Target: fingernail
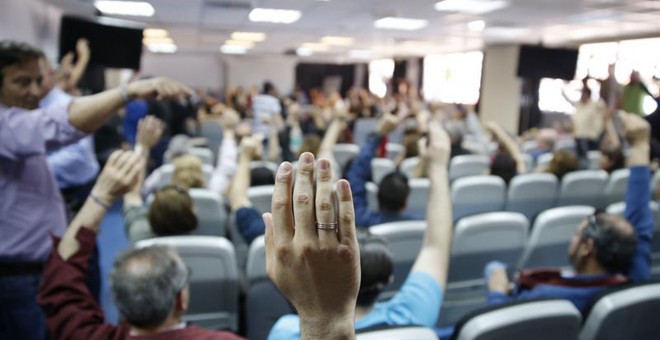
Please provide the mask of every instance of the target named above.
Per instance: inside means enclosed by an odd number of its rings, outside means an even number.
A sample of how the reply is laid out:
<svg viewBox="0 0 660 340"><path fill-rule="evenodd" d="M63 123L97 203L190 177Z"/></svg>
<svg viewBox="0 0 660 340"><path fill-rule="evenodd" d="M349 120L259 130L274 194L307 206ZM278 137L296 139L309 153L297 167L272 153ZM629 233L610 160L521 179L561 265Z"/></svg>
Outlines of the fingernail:
<svg viewBox="0 0 660 340"><path fill-rule="evenodd" d="M282 163L281 167L280 165L280 171L279 169L280 174L285 174L289 173L292 169L292 168L290 163Z"/></svg>
<svg viewBox="0 0 660 340"><path fill-rule="evenodd" d="M330 162L328 160L324 159L319 161L319 166L321 170L328 170L330 167Z"/></svg>
<svg viewBox="0 0 660 340"><path fill-rule="evenodd" d="M339 187L342 191L346 191L349 190L349 186L348 182L344 181L339 181L341 182L338 182Z"/></svg>
<svg viewBox="0 0 660 340"><path fill-rule="evenodd" d="M307 153L305 155L304 153L303 160L304 164L311 164L313 161L313 156L311 154Z"/></svg>

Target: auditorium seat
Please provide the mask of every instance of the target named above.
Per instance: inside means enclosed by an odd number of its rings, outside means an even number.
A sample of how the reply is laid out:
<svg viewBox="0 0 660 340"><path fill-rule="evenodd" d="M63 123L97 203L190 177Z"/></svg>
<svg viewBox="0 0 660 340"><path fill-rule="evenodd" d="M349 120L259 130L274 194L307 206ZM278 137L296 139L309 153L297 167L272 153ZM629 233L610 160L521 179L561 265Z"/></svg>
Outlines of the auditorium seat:
<svg viewBox="0 0 660 340"><path fill-rule="evenodd" d="M587 152L588 163L588 169L591 170L597 170L601 169L600 162L601 156L601 152L596 150L592 151Z"/></svg>
<svg viewBox="0 0 660 340"><path fill-rule="evenodd" d="M200 136L206 139L206 143L208 147L212 152L214 156L214 159L217 159L219 149L221 145L223 137L223 128L218 120L204 120L200 122Z"/></svg>
<svg viewBox="0 0 660 340"><path fill-rule="evenodd" d="M204 147L194 147L190 149L190 154L196 156L201 160L203 164L214 166L214 155L212 151L208 148ZM163 159L165 163L170 163L171 161L172 160L167 157L167 152Z"/></svg>
<svg viewBox="0 0 660 340"><path fill-rule="evenodd" d="M508 194L506 206L507 211L523 213L531 222L541 212L555 206L557 198L559 184L557 178L553 174L543 173L530 173L515 176L510 182L508 188Z"/></svg>
<svg viewBox="0 0 660 340"><path fill-rule="evenodd" d="M586 317L580 336L580 340L611 340L620 339L653 340L660 339L660 325L658 321L658 313L660 309L660 282L650 282L621 288L606 292L596 299L594 304Z"/></svg>
<svg viewBox="0 0 660 340"><path fill-rule="evenodd" d="M529 300L504 304L495 306L490 306L474 312L466 317L457 324L452 339L457 340L485 340L506 339L561 340L577 340L581 323L581 314L568 300L549 299L547 300Z"/></svg>
<svg viewBox="0 0 660 340"><path fill-rule="evenodd" d="M226 229L228 218L227 210L224 204L222 197L216 193L205 189L193 189L188 190L197 213L198 226L194 233L195 235L218 236L226 237Z"/></svg>
<svg viewBox="0 0 660 340"><path fill-rule="evenodd" d="M420 157L410 157L412 158L407 158L402 161L400 165L400 171L410 179L413 178L413 174L415 169L420 161Z"/></svg>
<svg viewBox="0 0 660 340"><path fill-rule="evenodd" d="M246 334L248 339L261 340L267 339L269 331L281 316L295 312L289 303L274 284L268 277L266 271L266 262L265 241L264 236L260 236L251 243L249 251L246 272L248 284L246 298Z"/></svg>
<svg viewBox="0 0 660 340"><path fill-rule="evenodd" d="M554 154L550 152L549 153L541 154L537 159L536 168L547 169L550 164L554 158Z"/></svg>
<svg viewBox="0 0 660 340"><path fill-rule="evenodd" d="M405 154L406 150L404 146L400 144L396 143L388 143L385 145L386 157L387 158L391 160L395 160L398 157L403 154Z"/></svg>
<svg viewBox="0 0 660 340"><path fill-rule="evenodd" d="M394 339L428 340L437 340L438 338L435 331L429 328L418 326L411 325L407 326L383 326L371 327L366 329L356 330L356 340L371 340Z"/></svg>
<svg viewBox="0 0 660 340"><path fill-rule="evenodd" d="M535 141L527 141L523 143L521 147L521 151L526 154L530 154L538 150L538 143Z"/></svg>
<svg viewBox="0 0 660 340"><path fill-rule="evenodd" d="M627 189L628 179L630 173L630 169L620 169L611 173L607 182L604 192L604 198L605 200L604 205L605 207L618 202L625 200L625 194Z"/></svg>
<svg viewBox="0 0 660 340"><path fill-rule="evenodd" d="M452 158L450 162L449 173L449 180L453 181L459 178L471 176L485 175L490 168L490 160L488 156L480 155L460 155Z"/></svg>
<svg viewBox="0 0 660 340"><path fill-rule="evenodd" d="M373 235L381 237L387 241L388 246L392 253L394 264L394 280L384 290L380 298L385 299L391 297L398 291L405 280L421 248L426 227L426 221L399 221L372 226L368 229Z"/></svg>
<svg viewBox="0 0 660 340"><path fill-rule="evenodd" d="M371 162L371 176L372 180L375 184L379 185L382 179L387 175L395 171L396 169L396 165L391 159L385 158L373 158Z"/></svg>
<svg viewBox="0 0 660 340"><path fill-rule="evenodd" d="M366 184L368 208L372 211L378 211L379 207L377 195L378 195L378 187L375 183L371 182L367 182Z"/></svg>
<svg viewBox="0 0 660 340"><path fill-rule="evenodd" d="M173 164L164 164L159 168L161 173L158 184L157 184L156 188L161 188L170 184L175 168ZM203 164L202 169L205 183L210 183L211 178L214 168L213 166L207 164Z"/></svg>
<svg viewBox="0 0 660 340"><path fill-rule="evenodd" d="M567 253L570 242L579 224L588 216L594 213L595 209L589 206L570 206L568 207L560 207L547 210L538 215L534 223L531 231L531 235L527 243L518 267L522 269L527 268L550 267L566 267L570 265Z"/></svg>
<svg viewBox="0 0 660 340"><path fill-rule="evenodd" d="M353 140L354 144L361 146L365 145L369 135L377 131L378 122L378 118L360 118L355 121L353 132Z"/></svg>
<svg viewBox="0 0 660 340"><path fill-rule="evenodd" d="M271 212L272 197L274 189L274 185L266 185L253 187L248 188L247 194L248 198L253 205L253 207L261 213Z"/></svg>
<svg viewBox="0 0 660 340"><path fill-rule="evenodd" d="M415 216L426 216L427 207L428 205L430 185L430 180L426 178L415 178L413 179L409 179L408 183L409 183L410 192L407 203L406 213L411 214Z"/></svg>
<svg viewBox="0 0 660 340"><path fill-rule="evenodd" d="M334 148L334 157L336 162L343 171L343 170L348 162L353 159L359 154L360 148L357 144L336 144Z"/></svg>
<svg viewBox="0 0 660 340"><path fill-rule="evenodd" d="M604 191L608 178L607 172L600 170L584 170L582 171L577 171L566 174L561 181L559 193L558 206L582 205L586 205L594 207L602 207L604 203Z"/></svg>
<svg viewBox="0 0 660 340"><path fill-rule="evenodd" d="M182 320L210 329L228 329L234 331L238 331L238 313L239 307L238 296L239 292L238 273L233 245L226 239L221 237L201 236L177 236L148 239L138 242L136 247L146 247L154 245L165 245L173 247L179 254L191 272L190 285L190 304L188 310Z"/></svg>
<svg viewBox="0 0 660 340"><path fill-rule="evenodd" d="M524 153L520 155L525 165L525 167L526 171L530 172L534 170L535 166L534 160L532 156L528 154Z"/></svg>
<svg viewBox="0 0 660 340"><path fill-rule="evenodd" d="M506 185L502 178L495 176L485 176L474 176L457 179L451 186L451 198L453 205L453 217L454 221L467 216L483 213L500 211L504 210Z"/></svg>

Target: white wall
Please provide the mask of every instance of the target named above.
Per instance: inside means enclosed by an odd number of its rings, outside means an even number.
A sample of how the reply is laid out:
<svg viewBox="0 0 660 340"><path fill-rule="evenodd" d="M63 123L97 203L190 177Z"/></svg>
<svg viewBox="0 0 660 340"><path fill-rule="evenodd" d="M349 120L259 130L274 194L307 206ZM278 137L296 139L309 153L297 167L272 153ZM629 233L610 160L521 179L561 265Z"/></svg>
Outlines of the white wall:
<svg viewBox="0 0 660 340"><path fill-rule="evenodd" d="M485 52L480 106L482 122L493 121L498 123L506 130L514 133L518 132L521 81L516 75L518 59L519 46L515 45L507 45L503 46L491 46L487 47Z"/></svg>
<svg viewBox="0 0 660 340"><path fill-rule="evenodd" d="M172 54L156 54L145 52L143 54L141 64L141 75L164 76L172 78L194 87L220 89L223 84L223 73L220 61L216 55L210 53L206 54L186 54L182 53Z"/></svg>
<svg viewBox="0 0 660 340"><path fill-rule="evenodd" d="M248 87L254 85L260 86L266 80L272 81L282 96L288 94L293 90L295 83L295 69L297 62L297 58L290 56L224 56L225 77L225 85L232 87L237 86Z"/></svg>
<svg viewBox="0 0 660 340"><path fill-rule="evenodd" d="M62 12L59 8L46 4L42 1L36 0L0 0L0 40L7 39L23 41L29 43L42 49L50 59L55 60L57 56L60 20Z"/></svg>

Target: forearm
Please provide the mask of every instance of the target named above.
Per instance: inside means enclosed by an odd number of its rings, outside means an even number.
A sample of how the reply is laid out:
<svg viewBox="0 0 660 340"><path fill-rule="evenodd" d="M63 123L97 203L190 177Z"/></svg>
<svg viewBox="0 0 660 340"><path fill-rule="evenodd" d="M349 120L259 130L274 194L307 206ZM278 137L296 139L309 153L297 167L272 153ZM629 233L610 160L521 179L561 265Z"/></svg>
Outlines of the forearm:
<svg viewBox="0 0 660 340"><path fill-rule="evenodd" d="M209 187L213 191L221 195L225 195L228 186L237 169L237 146L233 129L225 129L223 133L223 140L219 150L218 151L218 160L215 168L213 172Z"/></svg>
<svg viewBox="0 0 660 340"><path fill-rule="evenodd" d="M79 59L72 70L70 77L67 83L67 90L72 90L76 88L85 71L89 61L89 56L80 56Z"/></svg>
<svg viewBox="0 0 660 340"><path fill-rule="evenodd" d="M302 315L300 316L301 338L303 340L328 339L329 340L348 340L355 339L354 316L354 312L345 312L347 313L334 316L330 315L317 315L309 317Z"/></svg>
<svg viewBox="0 0 660 340"><path fill-rule="evenodd" d="M334 158L334 148L341 132L343 123L340 119L335 119L330 125L323 138L321 145L320 145L318 158L321 159L321 158L332 159Z"/></svg>
<svg viewBox="0 0 660 340"><path fill-rule="evenodd" d="M271 124L269 131L268 147L269 149L268 156L270 161L277 162L279 161L281 154L279 139L279 131L275 125Z"/></svg>
<svg viewBox="0 0 660 340"><path fill-rule="evenodd" d="M629 154L627 159L627 163L629 167L638 166L648 166L650 163L650 145L647 143L644 144L634 145L630 147Z"/></svg>
<svg viewBox="0 0 660 340"><path fill-rule="evenodd" d="M86 132L93 132L103 125L108 119L115 115L118 110L125 104L119 89L112 89L94 95L76 98L72 103L70 107L69 121L72 126L79 130Z"/></svg>
<svg viewBox="0 0 660 340"><path fill-rule="evenodd" d="M57 248L58 253L62 259L66 261L70 257L76 253L80 247L76 236L79 230L84 227L98 234L100 224L106 214L106 210L100 204L90 197L85 202L82 208L70 224L67 230Z"/></svg>
<svg viewBox="0 0 660 340"><path fill-rule="evenodd" d="M452 213L450 195L449 197L448 172L446 166L433 164L429 166L429 178L431 182L427 212L428 227L424 239L424 247L430 247L437 248L443 251L448 251L451 238L452 226Z"/></svg>
<svg viewBox="0 0 660 340"><path fill-rule="evenodd" d="M250 172L249 167L250 159L245 155L241 155L238 166L230 191L230 202L233 211L237 210L249 204L249 201L247 195L247 191L250 186Z"/></svg>

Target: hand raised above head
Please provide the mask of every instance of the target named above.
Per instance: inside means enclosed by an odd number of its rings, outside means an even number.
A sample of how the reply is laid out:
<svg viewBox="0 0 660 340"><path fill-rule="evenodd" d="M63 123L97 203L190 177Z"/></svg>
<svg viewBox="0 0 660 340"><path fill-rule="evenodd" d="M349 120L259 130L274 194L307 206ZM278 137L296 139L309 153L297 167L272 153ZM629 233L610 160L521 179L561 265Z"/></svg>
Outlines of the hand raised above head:
<svg viewBox="0 0 660 340"><path fill-rule="evenodd" d="M341 324L353 330L354 312L360 280L359 252L356 235L353 202L349 183L343 179L337 183L338 217L335 213L332 178L332 163L326 159L318 160L316 172L314 168L314 155L305 152L300 158L296 178L296 184L292 194L293 166L289 163L281 164L277 174L272 204L272 214L264 214L268 275L299 312L303 337L315 331L329 339ZM313 181L315 172L317 180L315 197Z"/></svg>
<svg viewBox="0 0 660 340"><path fill-rule="evenodd" d="M111 205L117 199L129 191L133 186L135 181L137 181L144 166L145 159L137 153L130 151L115 151L110 157L99 176L93 189L91 195L106 204Z"/></svg>
<svg viewBox="0 0 660 340"><path fill-rule="evenodd" d="M145 79L136 81L131 83L127 86L127 93L129 97L134 98L148 99L167 100L176 100L189 97L193 95L193 90L187 86L179 82L163 77L159 77L157 78Z"/></svg>
<svg viewBox="0 0 660 340"><path fill-rule="evenodd" d="M138 145L140 145L148 149L150 149L157 144L161 137L163 133L164 129L164 123L159 119L150 115L139 121L138 126L138 130L136 140Z"/></svg>

